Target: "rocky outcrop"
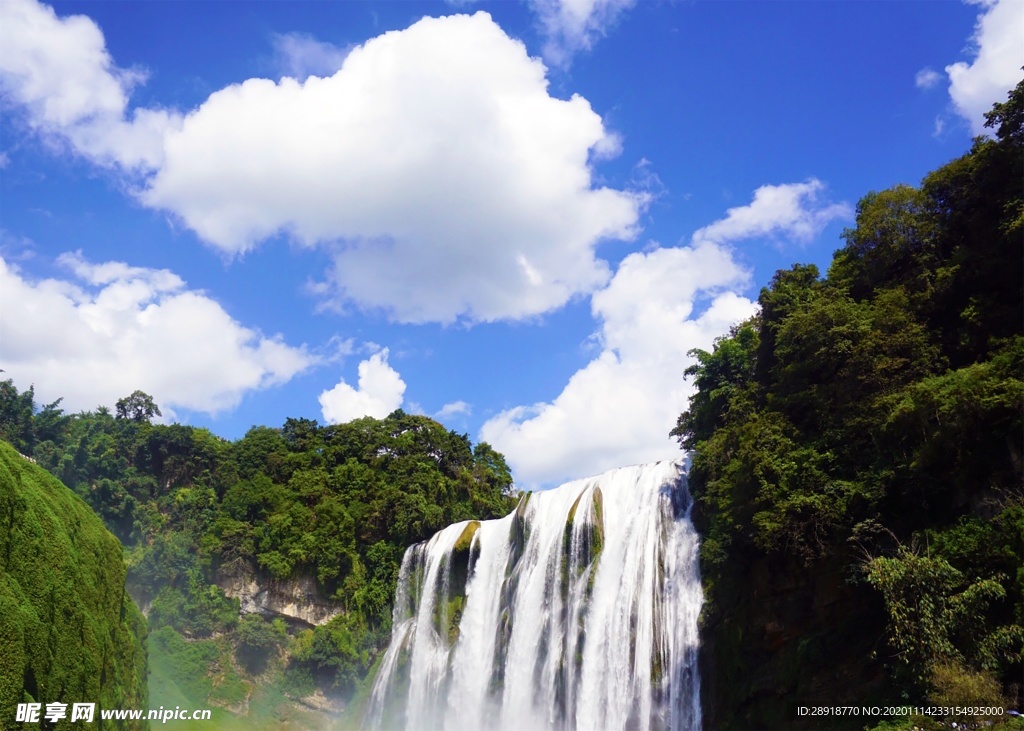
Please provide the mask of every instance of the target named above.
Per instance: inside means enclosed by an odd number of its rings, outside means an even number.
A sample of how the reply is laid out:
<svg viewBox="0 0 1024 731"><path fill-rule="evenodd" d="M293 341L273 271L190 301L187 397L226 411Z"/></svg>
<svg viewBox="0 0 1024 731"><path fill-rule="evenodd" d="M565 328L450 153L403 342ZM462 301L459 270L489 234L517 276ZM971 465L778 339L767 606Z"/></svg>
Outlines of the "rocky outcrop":
<svg viewBox="0 0 1024 731"><path fill-rule="evenodd" d="M325 714L332 717L339 717L346 709L347 705L339 698L325 695L322 690L318 688L312 694L300 699L295 699L294 702L299 705L310 710Z"/></svg>
<svg viewBox="0 0 1024 731"><path fill-rule="evenodd" d="M313 626L325 624L342 612L341 606L324 595L314 579L308 576L299 576L282 580L269 577L253 570L251 566L237 566L218 572L216 583L228 597L239 599L241 614L256 613L270 617L281 617Z"/></svg>

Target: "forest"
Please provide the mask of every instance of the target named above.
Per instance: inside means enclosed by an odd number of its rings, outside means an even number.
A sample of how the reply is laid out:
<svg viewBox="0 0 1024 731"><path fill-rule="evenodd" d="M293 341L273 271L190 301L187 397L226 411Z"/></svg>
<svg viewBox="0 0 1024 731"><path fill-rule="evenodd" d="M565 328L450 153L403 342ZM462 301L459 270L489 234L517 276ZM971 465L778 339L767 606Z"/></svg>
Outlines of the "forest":
<svg viewBox="0 0 1024 731"><path fill-rule="evenodd" d="M695 521L702 536L701 565L707 598L702 617L705 721L715 728L820 727L820 719L794 717L794 698L803 705L892 704L1017 708L1024 702L1024 491L1022 487L1024 372L1024 81L986 116L995 139L977 137L970 152L929 174L918 187L900 185L864 196L825 277L812 265L779 271L759 295L760 313L722 338L688 370L698 389L673 432L694 455L690 483L696 500ZM952 715L906 718L904 727L937 728L943 723L977 723L980 718ZM863 718L831 719L830 726L864 727Z"/></svg>
<svg viewBox="0 0 1024 731"><path fill-rule="evenodd" d="M253 715L269 727L287 719L288 701L318 692L336 701L330 708L338 712L355 695L389 640L393 595L404 550L454 521L502 516L514 506L512 478L503 457L485 443L476 444L428 418L396 411L383 420L365 418L333 427L291 418L280 428L255 427L233 444L197 427L152 423L160 408L149 395L138 391L118 401L114 413L104 408L80 414L63 414L59 402L36 407L32 388L19 393L10 380L0 382L0 436L54 475L89 505L124 546L128 590L148 616L152 701L242 710L255 698L264 704ZM335 609L332 620L318 626L240 611L238 599L225 596L223 580L239 573L261 584L300 577L313 580L318 600ZM315 716L299 719L304 726L323 722Z"/></svg>

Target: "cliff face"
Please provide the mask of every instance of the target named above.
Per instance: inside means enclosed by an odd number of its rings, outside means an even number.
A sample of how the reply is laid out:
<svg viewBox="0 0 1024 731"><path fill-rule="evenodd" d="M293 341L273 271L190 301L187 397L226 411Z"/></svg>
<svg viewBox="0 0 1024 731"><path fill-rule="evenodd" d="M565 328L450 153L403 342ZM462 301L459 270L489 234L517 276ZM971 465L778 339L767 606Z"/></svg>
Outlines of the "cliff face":
<svg viewBox="0 0 1024 731"><path fill-rule="evenodd" d="M278 616L295 621L300 621L313 626L325 624L342 612L340 605L327 599L312 577L300 575L283 580L275 579L260 574L246 564L228 571L218 572L217 583L227 597L239 599L241 613L258 613L265 616Z"/></svg>
<svg viewBox="0 0 1024 731"><path fill-rule="evenodd" d="M762 559L743 565L743 570L717 571L708 576L715 581L714 604L706 605L701 624L701 672L703 717L706 728L724 729L775 728L821 728L821 718L798 715L798 706L864 705L870 700L881 702L889 689L883 663L885 616L880 597L849 582L842 561L824 559L808 567L796 561ZM830 718L829 727L858 729L864 727L864 718Z"/></svg>
<svg viewBox="0 0 1024 731"><path fill-rule="evenodd" d="M147 702L146 622L125 590L126 571L121 545L89 507L63 484L19 454L6 442L0 442L0 649L0 728L14 728L17 703L68 703L97 703L96 722L101 708L146 708ZM55 728L73 728L68 718L59 722Z"/></svg>

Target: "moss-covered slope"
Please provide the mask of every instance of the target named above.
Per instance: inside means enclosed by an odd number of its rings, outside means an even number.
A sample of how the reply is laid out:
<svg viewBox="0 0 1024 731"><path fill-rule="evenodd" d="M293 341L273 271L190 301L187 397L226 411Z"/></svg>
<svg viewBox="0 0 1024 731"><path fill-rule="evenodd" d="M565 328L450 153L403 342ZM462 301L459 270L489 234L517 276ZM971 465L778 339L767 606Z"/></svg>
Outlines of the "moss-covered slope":
<svg viewBox="0 0 1024 731"><path fill-rule="evenodd" d="M146 622L125 590L126 569L120 544L85 503L43 469L21 456L7 443L0 442L0 693L0 728L16 728L16 704L30 702L68 704L68 717L74 702L97 703L94 723L98 724L100 708L146 708L147 699L147 659L145 647ZM56 724L57 729L80 727L66 719Z"/></svg>

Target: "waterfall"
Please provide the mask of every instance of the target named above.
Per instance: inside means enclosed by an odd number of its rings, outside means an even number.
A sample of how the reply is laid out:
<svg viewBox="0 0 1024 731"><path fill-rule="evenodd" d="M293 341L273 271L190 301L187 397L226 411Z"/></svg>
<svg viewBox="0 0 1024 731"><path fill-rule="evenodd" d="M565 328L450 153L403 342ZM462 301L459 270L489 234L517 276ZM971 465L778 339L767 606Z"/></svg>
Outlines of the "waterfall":
<svg viewBox="0 0 1024 731"><path fill-rule="evenodd" d="M681 462L664 462L613 470L597 477L569 482L553 490L525 494L514 512L499 520L462 522L445 528L428 541L408 548L401 567L394 608L392 638L373 687L364 725L372 729L427 731L486 729L687 731L700 728L697 619L703 599L698 570L698 539L689 518L691 503Z"/></svg>

